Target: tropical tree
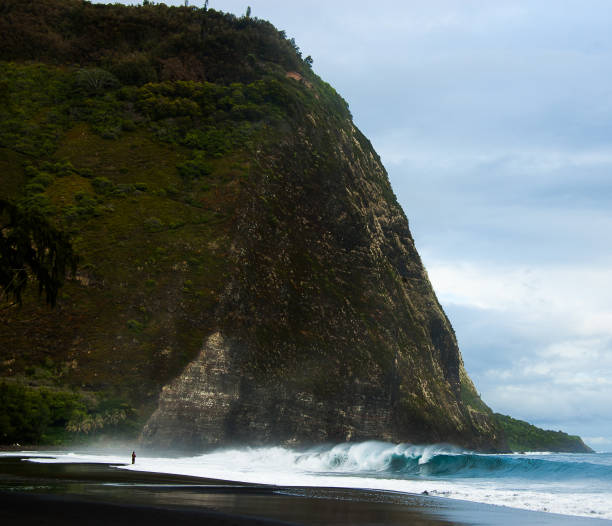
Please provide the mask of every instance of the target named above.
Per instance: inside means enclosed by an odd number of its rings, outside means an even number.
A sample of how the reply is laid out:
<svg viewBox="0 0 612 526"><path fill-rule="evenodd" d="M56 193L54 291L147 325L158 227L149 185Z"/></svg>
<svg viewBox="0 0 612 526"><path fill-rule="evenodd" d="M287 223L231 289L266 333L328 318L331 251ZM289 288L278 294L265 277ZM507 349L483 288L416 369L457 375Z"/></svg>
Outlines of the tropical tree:
<svg viewBox="0 0 612 526"><path fill-rule="evenodd" d="M64 281L67 274L76 272L78 259L66 234L58 230L37 210L25 210L10 202L0 199L0 283L3 299L11 305L21 304L23 293L30 278L38 282L39 294L44 295L47 303L53 307L56 303L58 292Z"/></svg>

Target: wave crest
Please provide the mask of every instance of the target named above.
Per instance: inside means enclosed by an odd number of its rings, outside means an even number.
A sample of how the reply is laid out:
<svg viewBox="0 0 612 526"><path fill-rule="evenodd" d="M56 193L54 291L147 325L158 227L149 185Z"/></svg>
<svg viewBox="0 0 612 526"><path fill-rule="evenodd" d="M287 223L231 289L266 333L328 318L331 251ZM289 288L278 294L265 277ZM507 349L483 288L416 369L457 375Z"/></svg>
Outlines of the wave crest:
<svg viewBox="0 0 612 526"><path fill-rule="evenodd" d="M544 457L536 458L514 455L488 455L475 453L451 446L440 445L420 446L405 444L396 445L373 441L358 443L340 444L327 449L319 448L302 453L295 458L295 466L307 472L361 475L382 475L400 478L425 477L454 477L515 476L545 477L563 474L566 477L584 477L586 473L593 475L612 477L612 467L590 464L586 462L562 462L549 460Z"/></svg>

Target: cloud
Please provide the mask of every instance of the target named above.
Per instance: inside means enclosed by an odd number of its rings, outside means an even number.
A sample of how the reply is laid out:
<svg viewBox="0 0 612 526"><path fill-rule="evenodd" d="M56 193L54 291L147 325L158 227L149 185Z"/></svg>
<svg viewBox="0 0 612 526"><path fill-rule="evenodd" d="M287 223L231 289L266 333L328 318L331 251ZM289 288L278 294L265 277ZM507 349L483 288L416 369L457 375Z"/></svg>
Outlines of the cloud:
<svg viewBox="0 0 612 526"><path fill-rule="evenodd" d="M433 261L428 262L428 274L442 302L508 313L520 321L533 318L549 323L563 323L564 330L573 334L588 335L604 334L612 336L612 269L607 267L562 265L530 266L508 266L501 263L480 263L472 261Z"/></svg>
<svg viewBox="0 0 612 526"><path fill-rule="evenodd" d="M606 267L586 266L567 266L517 267L487 263L434 261L428 267L428 273L442 303L447 310L454 324L467 367L484 399L494 410L557 429L570 425L576 432L597 422L599 431L606 430L612 440L612 408L609 402L612 398L612 270Z"/></svg>
<svg viewBox="0 0 612 526"><path fill-rule="evenodd" d="M612 230L612 179L608 176L612 171L612 152L607 150L543 151L535 150L499 152L488 157L468 150L435 152L424 147L410 159L410 152L401 152L406 158L388 166L391 181L400 202L409 218L417 246L429 265L429 254L438 259L453 261L490 260L515 265L531 266L543 264L593 264L610 266L612 255L603 242Z"/></svg>
<svg viewBox="0 0 612 526"><path fill-rule="evenodd" d="M608 451L612 450L612 440L606 437L598 436L588 436L583 438L587 444L591 445L594 449L601 451Z"/></svg>

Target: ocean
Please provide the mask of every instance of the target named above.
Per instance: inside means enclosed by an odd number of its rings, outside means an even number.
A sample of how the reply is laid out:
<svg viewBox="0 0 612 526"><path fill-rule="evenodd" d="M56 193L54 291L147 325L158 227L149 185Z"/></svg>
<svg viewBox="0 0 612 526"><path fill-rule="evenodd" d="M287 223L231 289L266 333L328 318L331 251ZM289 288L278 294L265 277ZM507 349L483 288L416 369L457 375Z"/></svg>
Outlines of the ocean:
<svg viewBox="0 0 612 526"><path fill-rule="evenodd" d="M119 455L97 450L66 452L35 452L5 453L1 455L28 456L30 462L49 463L114 463L120 469L193 476L292 487L318 487L353 488L428 495L528 510L612 520L612 453L576 454L542 453L510 454L479 454L444 445L419 446L403 444L398 445L372 441L368 442L322 446L305 450L280 447L226 448L195 456L160 457L138 452L135 465L129 464L131 451Z"/></svg>

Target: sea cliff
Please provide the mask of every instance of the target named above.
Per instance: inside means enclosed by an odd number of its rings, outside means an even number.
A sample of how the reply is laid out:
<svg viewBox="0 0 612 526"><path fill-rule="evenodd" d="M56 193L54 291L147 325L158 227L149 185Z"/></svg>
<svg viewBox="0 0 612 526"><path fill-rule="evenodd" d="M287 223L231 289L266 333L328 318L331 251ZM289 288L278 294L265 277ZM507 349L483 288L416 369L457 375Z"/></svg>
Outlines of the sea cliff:
<svg viewBox="0 0 612 526"><path fill-rule="evenodd" d="M59 442L103 436L139 436L147 444L198 449L235 442L300 444L367 439L419 442L445 442L483 451L504 451L509 448L500 422L482 401L465 371L452 326L437 300L383 166L371 144L355 126L345 101L313 71L310 57L303 58L297 44L266 21L192 7L93 5L79 0L0 3L0 97L0 198L43 216L69 236L80 259L78 274L64 285L53 310L40 303L32 287L20 308L6 307L0 316L2 441Z"/></svg>

